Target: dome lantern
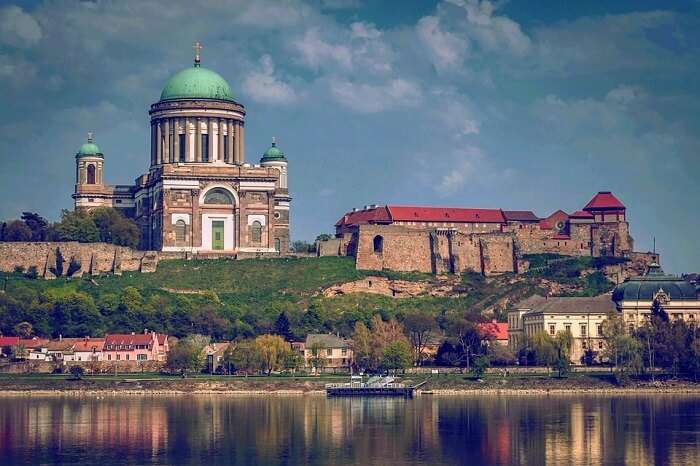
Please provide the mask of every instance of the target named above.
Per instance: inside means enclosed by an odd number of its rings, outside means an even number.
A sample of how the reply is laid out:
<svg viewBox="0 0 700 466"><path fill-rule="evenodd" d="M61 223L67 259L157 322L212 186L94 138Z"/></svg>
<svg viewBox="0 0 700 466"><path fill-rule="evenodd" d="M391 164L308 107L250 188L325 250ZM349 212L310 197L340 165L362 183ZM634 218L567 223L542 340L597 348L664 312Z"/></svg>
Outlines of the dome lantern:
<svg viewBox="0 0 700 466"><path fill-rule="evenodd" d="M103 155L99 147L94 143L93 134L92 132L88 132L87 142L82 145L76 155L77 158L88 157L96 157L103 158Z"/></svg>

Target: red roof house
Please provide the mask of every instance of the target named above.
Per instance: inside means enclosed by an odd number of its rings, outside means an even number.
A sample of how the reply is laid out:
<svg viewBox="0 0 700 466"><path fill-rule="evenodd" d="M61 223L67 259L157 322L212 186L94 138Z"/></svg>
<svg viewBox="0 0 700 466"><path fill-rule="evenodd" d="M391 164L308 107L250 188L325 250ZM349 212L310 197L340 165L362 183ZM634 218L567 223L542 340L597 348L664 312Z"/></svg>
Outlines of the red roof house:
<svg viewBox="0 0 700 466"><path fill-rule="evenodd" d="M494 321L486 323L482 323L478 325L478 329L484 337L494 340L500 344L508 344L508 323L501 323Z"/></svg>
<svg viewBox="0 0 700 466"><path fill-rule="evenodd" d="M442 222L465 223L497 223L501 224L505 223L505 218L501 209L479 209L457 208L427 207L413 206L386 206L393 221Z"/></svg>

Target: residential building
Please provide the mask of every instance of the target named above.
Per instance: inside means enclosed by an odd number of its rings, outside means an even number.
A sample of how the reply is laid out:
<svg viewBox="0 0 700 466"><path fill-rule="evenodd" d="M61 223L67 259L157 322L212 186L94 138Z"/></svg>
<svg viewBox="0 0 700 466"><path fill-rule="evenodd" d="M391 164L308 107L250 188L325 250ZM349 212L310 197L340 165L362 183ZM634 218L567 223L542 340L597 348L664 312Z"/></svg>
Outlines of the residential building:
<svg viewBox="0 0 700 466"><path fill-rule="evenodd" d="M8 337L4 336L0 336L0 357L8 357L12 355L12 348L17 345L21 342L19 337L10 336Z"/></svg>
<svg viewBox="0 0 700 466"><path fill-rule="evenodd" d="M103 350L105 339L103 338L91 338L87 337L77 342L73 345L73 361L102 361Z"/></svg>
<svg viewBox="0 0 700 466"><path fill-rule="evenodd" d="M508 323L500 323L495 320L491 322L483 323L478 325L478 328L484 337L487 338L497 344L506 346L509 344Z"/></svg>
<svg viewBox="0 0 700 466"><path fill-rule="evenodd" d="M224 357L225 353L232 344L228 342L221 343L211 343L205 346L204 351L206 362L206 370L211 373L226 370L224 366Z"/></svg>
<svg viewBox="0 0 700 466"><path fill-rule="evenodd" d="M135 361L139 362L152 361L165 362L169 349L166 335L158 334L155 332L144 331L144 333L118 334L110 334L106 335L104 344L102 361Z"/></svg>
<svg viewBox="0 0 700 466"><path fill-rule="evenodd" d="M508 314L509 347L516 352L526 341L537 333L544 332L554 338L558 332L569 332L573 338L573 344L571 350L571 362L580 364L585 352L590 349L597 353L604 349L604 345L602 325L608 314L616 311L616 307L609 294L595 297L546 297L533 296L517 304Z"/></svg>
<svg viewBox="0 0 700 466"><path fill-rule="evenodd" d="M331 369L344 368L349 368L353 359L353 354L349 342L333 334L309 334L305 340L303 352L305 367L312 367L314 358L321 357L325 359L323 367Z"/></svg>

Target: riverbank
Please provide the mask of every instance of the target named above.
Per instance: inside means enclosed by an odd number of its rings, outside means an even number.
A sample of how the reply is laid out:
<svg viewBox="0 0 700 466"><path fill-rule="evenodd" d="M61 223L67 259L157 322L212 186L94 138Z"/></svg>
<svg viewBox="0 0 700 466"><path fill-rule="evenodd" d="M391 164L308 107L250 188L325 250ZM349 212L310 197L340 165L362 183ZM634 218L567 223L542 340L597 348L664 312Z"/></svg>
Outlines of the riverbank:
<svg viewBox="0 0 700 466"><path fill-rule="evenodd" d="M79 380L72 380L67 375L20 375L0 377L0 396L38 396L77 395L186 395L191 394L214 395L258 395L262 396L323 395L325 383L347 382L347 377L337 376L309 377L291 377L287 376L257 377L194 376L190 378L170 377L153 374L127 374L116 376L86 376ZM655 381L634 379L624 386L617 385L610 374L573 374L569 377L560 378L543 375L498 376L489 375L480 380L460 373L427 378L426 382L415 394L422 396L487 395L527 395L544 396L548 395L645 394L683 394L700 396L700 384L684 379L660 377ZM403 377L402 382L410 386L425 381L424 377Z"/></svg>

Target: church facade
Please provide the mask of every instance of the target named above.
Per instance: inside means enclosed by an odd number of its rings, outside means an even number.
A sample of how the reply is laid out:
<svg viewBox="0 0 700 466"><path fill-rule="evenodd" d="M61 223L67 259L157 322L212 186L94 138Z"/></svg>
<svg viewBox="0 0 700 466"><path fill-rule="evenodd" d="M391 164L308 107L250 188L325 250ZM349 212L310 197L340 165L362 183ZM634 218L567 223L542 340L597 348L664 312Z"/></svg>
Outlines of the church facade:
<svg viewBox="0 0 700 466"><path fill-rule="evenodd" d="M103 207L115 207L137 222L141 229L141 249L222 255L283 254L289 250L289 215L291 198L288 189L287 159L273 139L272 145L262 156L259 164L246 164L244 139L246 110L234 99L229 84L218 74L201 66L198 43L194 66L178 72L166 82L159 100L150 107L150 166L148 172L138 177L133 185L104 185L105 157L90 135L76 155L76 184L73 196L76 210Z"/></svg>

